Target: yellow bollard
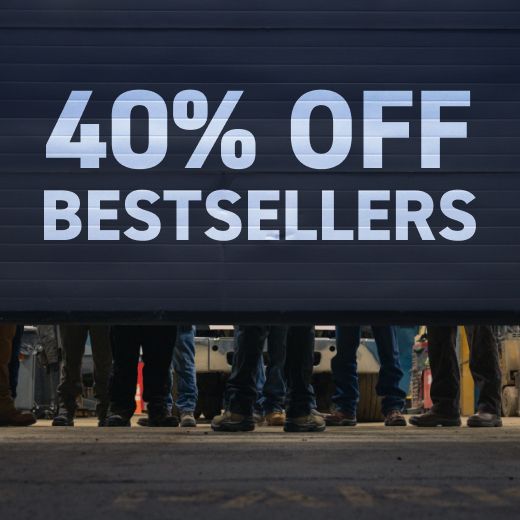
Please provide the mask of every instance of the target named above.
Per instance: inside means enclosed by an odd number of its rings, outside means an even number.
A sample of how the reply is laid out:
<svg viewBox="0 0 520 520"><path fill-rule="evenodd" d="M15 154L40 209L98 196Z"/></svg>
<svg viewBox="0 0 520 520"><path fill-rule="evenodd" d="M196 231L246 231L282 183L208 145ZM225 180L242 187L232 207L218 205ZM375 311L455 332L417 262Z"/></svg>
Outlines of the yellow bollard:
<svg viewBox="0 0 520 520"><path fill-rule="evenodd" d="M459 358L461 379L460 384L460 402L461 414L465 416L472 415L475 409L475 397L474 382L470 371L469 362L469 345L466 331L464 326L459 326L459 337L460 343Z"/></svg>

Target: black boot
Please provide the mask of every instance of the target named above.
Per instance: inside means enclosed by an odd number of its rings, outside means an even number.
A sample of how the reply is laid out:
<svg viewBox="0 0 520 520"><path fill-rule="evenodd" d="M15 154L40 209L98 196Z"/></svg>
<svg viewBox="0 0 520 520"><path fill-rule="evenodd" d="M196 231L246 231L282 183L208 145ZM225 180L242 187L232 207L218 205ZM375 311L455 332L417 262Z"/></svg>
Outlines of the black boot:
<svg viewBox="0 0 520 520"><path fill-rule="evenodd" d="M101 427L106 426L106 423L109 405L107 404L99 403L96 407L96 415L98 419L98 427Z"/></svg>
<svg viewBox="0 0 520 520"><path fill-rule="evenodd" d="M74 426L75 407L68 407L61 405L59 409L58 413L54 418L52 422L52 426Z"/></svg>
<svg viewBox="0 0 520 520"><path fill-rule="evenodd" d="M412 416L409 420L409 424L419 427L434 427L438 426L453 427L461 426L461 421L460 416L455 412L452 414L446 414L437 412L432 409L423 414L416 416Z"/></svg>
<svg viewBox="0 0 520 520"><path fill-rule="evenodd" d="M468 427L502 427L502 421L499 415L479 410L476 414L473 415L468 418L467 423Z"/></svg>
<svg viewBox="0 0 520 520"><path fill-rule="evenodd" d="M179 421L177 417L172 415L172 413L167 409L158 409L160 410L149 409L148 422L147 426L152 427L176 427L179 425Z"/></svg>
<svg viewBox="0 0 520 520"><path fill-rule="evenodd" d="M112 427L129 427L131 426L130 419L121 415L116 414L112 414L107 417L103 425L103 426Z"/></svg>

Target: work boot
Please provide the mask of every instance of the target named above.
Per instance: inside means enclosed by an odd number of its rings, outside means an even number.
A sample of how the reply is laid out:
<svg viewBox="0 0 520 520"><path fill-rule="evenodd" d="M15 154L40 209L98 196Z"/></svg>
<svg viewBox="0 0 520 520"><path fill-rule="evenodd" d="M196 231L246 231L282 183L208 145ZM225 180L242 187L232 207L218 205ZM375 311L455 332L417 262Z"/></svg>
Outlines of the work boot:
<svg viewBox="0 0 520 520"><path fill-rule="evenodd" d="M400 411L395 409L388 412L385 416L384 422L385 426L393 427L396 426L406 426L407 424L406 419Z"/></svg>
<svg viewBox="0 0 520 520"><path fill-rule="evenodd" d="M74 426L75 411L64 407L61 407L59 412L54 418L52 422L52 426Z"/></svg>
<svg viewBox="0 0 520 520"><path fill-rule="evenodd" d="M467 421L467 427L502 427L502 420L498 414L494 414L479 410L477 413L469 417Z"/></svg>
<svg viewBox="0 0 520 520"><path fill-rule="evenodd" d="M253 419L255 423L257 426L261 426L263 425L265 421L265 417L262 412L254 411L253 414Z"/></svg>
<svg viewBox="0 0 520 520"><path fill-rule="evenodd" d="M419 427L434 427L438 426L453 427L461 426L461 420L459 415L447 415L436 412L432 409L420 415L412 416L409 420L409 424Z"/></svg>
<svg viewBox="0 0 520 520"><path fill-rule="evenodd" d="M96 415L98 419L98 427L101 427L106 426L106 423L109 405L99 404L96 408Z"/></svg>
<svg viewBox="0 0 520 520"><path fill-rule="evenodd" d="M338 410L337 410L332 413L325 416L325 421L328 426L357 426L357 419L355 415L351 414Z"/></svg>
<svg viewBox="0 0 520 520"><path fill-rule="evenodd" d="M117 414L110 414L104 422L104 426L109 427L131 427L131 422L129 417Z"/></svg>
<svg viewBox="0 0 520 520"><path fill-rule="evenodd" d="M267 413L265 417L266 422L267 426L283 426L285 422L286 417L284 412L280 411L272 411L274 412Z"/></svg>
<svg viewBox="0 0 520 520"><path fill-rule="evenodd" d="M214 418L211 423L211 426L214 431L229 432L240 432L253 431L255 428L255 422L252 415L243 415L235 413L226 410L224 413Z"/></svg>
<svg viewBox="0 0 520 520"><path fill-rule="evenodd" d="M36 417L31 413L25 412L21 412L13 408L6 411L0 412L0 426L5 426L24 427L29 426L36 423Z"/></svg>
<svg viewBox="0 0 520 520"><path fill-rule="evenodd" d="M310 413L306 416L294 417L287 417L285 421L284 428L284 432L323 432L326 428L326 423L324 418L314 414Z"/></svg>
<svg viewBox="0 0 520 520"><path fill-rule="evenodd" d="M179 426L179 421L177 417L172 415L171 411L165 409L156 411L154 410L149 410L148 421L148 427L175 427Z"/></svg>
<svg viewBox="0 0 520 520"><path fill-rule="evenodd" d="M180 427L187 428L196 427L197 423L195 418L193 412L189 412L188 411L184 412L180 412Z"/></svg>

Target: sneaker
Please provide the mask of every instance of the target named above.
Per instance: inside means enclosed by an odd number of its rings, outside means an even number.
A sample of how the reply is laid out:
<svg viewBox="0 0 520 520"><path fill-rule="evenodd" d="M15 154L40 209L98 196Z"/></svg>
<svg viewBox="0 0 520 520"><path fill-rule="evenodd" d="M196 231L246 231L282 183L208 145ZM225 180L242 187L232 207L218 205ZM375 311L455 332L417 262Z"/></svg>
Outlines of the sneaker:
<svg viewBox="0 0 520 520"><path fill-rule="evenodd" d="M52 426L74 426L74 417L75 413L69 410L63 409L59 414L55 416L52 422Z"/></svg>
<svg viewBox="0 0 520 520"><path fill-rule="evenodd" d="M385 416L384 422L385 426L393 427L396 426L406 426L407 424L406 420L402 413L398 410L390 410Z"/></svg>
<svg viewBox="0 0 520 520"><path fill-rule="evenodd" d="M280 411L274 411L267 414L266 414L265 418L267 426L283 426L285 422L286 417L284 412Z"/></svg>
<svg viewBox="0 0 520 520"><path fill-rule="evenodd" d="M130 418L124 417L120 415L116 414L113 414L108 416L104 424L104 426L111 427L130 427L131 425Z"/></svg>
<svg viewBox="0 0 520 520"><path fill-rule="evenodd" d="M211 423L211 426L214 431L232 432L249 431L253 431L255 428L255 422L252 415L250 416L233 413L229 411L225 411L224 413L214 418Z"/></svg>
<svg viewBox="0 0 520 520"><path fill-rule="evenodd" d="M325 419L315 414L309 413L308 415L299 417L290 418L286 418L284 426L284 432L323 432L326 428L326 424Z"/></svg>
<svg viewBox="0 0 520 520"><path fill-rule="evenodd" d="M435 427L439 426L452 427L456 427L461 426L461 420L459 415L447 415L441 414L432 410L430 410L420 415L413 416L409 419L409 423L414 426L421 427Z"/></svg>
<svg viewBox="0 0 520 520"><path fill-rule="evenodd" d="M196 427L197 423L195 418L193 412L181 412L180 417L180 426L184 428L189 428Z"/></svg>
<svg viewBox="0 0 520 520"><path fill-rule="evenodd" d="M482 411L478 411L477 413L469 417L467 421L467 427L502 427L502 421L499 415L486 412Z"/></svg>
<svg viewBox="0 0 520 520"><path fill-rule="evenodd" d="M24 427L29 426L36 423L36 417L31 413L21 412L13 408L13 409L4 412L0 412L0 426L5 426Z"/></svg>
<svg viewBox="0 0 520 520"><path fill-rule="evenodd" d="M325 416L325 421L328 426L357 426L357 419L355 415L346 413L339 410L337 410L332 413Z"/></svg>

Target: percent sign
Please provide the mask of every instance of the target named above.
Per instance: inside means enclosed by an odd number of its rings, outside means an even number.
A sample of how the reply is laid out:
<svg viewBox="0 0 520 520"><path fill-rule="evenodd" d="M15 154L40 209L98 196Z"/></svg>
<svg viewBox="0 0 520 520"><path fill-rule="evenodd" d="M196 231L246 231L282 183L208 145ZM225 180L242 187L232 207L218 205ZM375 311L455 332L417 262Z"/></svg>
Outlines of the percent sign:
<svg viewBox="0 0 520 520"><path fill-rule="evenodd" d="M176 125L183 130L198 130L207 124L206 129L187 163L185 168L201 168L217 141L221 136L221 157L224 164L231 169L245 169L252 165L256 156L256 142L252 133L243 129L232 129L222 134L223 131L242 95L243 91L228 91L219 105L215 113L208 123L208 101L204 93L197 90L183 90L176 95L173 102L173 118Z"/></svg>

